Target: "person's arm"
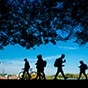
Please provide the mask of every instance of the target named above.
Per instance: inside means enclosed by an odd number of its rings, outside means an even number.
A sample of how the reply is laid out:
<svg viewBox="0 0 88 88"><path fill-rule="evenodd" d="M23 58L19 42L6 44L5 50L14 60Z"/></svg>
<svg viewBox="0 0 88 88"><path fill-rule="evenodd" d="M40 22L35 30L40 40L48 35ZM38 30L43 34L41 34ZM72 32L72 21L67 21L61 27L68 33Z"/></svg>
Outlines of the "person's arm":
<svg viewBox="0 0 88 88"><path fill-rule="evenodd" d="M81 64L80 66L77 67L80 68L81 68Z"/></svg>
<svg viewBox="0 0 88 88"><path fill-rule="evenodd" d="M67 61L64 59L63 62L64 63Z"/></svg>

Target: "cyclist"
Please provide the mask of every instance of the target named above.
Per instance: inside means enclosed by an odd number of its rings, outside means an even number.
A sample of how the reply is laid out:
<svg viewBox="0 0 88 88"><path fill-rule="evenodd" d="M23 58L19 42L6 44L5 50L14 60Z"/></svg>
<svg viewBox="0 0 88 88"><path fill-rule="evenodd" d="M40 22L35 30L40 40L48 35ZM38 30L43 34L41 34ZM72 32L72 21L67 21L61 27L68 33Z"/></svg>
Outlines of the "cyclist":
<svg viewBox="0 0 88 88"><path fill-rule="evenodd" d="M23 74L22 77L22 79L24 79L24 75L27 71L27 74L30 80L29 68L30 70L30 65L26 57L24 60L25 61Z"/></svg>

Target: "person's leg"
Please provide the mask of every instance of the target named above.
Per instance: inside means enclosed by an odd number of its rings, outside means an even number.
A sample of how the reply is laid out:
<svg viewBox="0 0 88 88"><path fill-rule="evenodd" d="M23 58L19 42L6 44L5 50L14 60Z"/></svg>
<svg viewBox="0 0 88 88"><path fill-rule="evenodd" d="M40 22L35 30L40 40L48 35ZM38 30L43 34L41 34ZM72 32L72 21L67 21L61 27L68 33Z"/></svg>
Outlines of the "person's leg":
<svg viewBox="0 0 88 88"><path fill-rule="evenodd" d="M29 78L30 81L30 77L31 78L28 70L26 71Z"/></svg>
<svg viewBox="0 0 88 88"><path fill-rule="evenodd" d="M46 80L46 77L44 71L42 72L43 76L43 79Z"/></svg>
<svg viewBox="0 0 88 88"><path fill-rule="evenodd" d="M44 68L41 69L41 74L40 74L42 77L42 79L46 80L45 73L44 72Z"/></svg>
<svg viewBox="0 0 88 88"><path fill-rule="evenodd" d="M43 74L41 70L39 73L39 80L43 79L43 75L42 77Z"/></svg>
<svg viewBox="0 0 88 88"><path fill-rule="evenodd" d="M86 76L85 70L83 73L86 79L87 79L87 74Z"/></svg>
<svg viewBox="0 0 88 88"><path fill-rule="evenodd" d="M82 74L82 71L80 71L78 79L79 80Z"/></svg>
<svg viewBox="0 0 88 88"><path fill-rule="evenodd" d="M24 79L24 75L26 71L24 70L23 72L22 79Z"/></svg>
<svg viewBox="0 0 88 88"><path fill-rule="evenodd" d="M37 69L37 75L35 79L37 80L40 75L40 71L41 70Z"/></svg>
<svg viewBox="0 0 88 88"><path fill-rule="evenodd" d="M66 77L63 70L61 68L61 73L65 80L69 77Z"/></svg>
<svg viewBox="0 0 88 88"><path fill-rule="evenodd" d="M57 71L55 75L54 80L56 80L59 73L59 69L57 69Z"/></svg>

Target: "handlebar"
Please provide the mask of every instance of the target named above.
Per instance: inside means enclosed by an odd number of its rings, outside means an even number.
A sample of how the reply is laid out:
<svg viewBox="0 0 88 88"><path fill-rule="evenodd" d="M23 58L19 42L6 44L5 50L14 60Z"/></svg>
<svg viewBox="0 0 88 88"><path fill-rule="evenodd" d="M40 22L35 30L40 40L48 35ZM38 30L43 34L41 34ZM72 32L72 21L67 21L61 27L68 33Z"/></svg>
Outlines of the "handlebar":
<svg viewBox="0 0 88 88"><path fill-rule="evenodd" d="M31 71L34 69L32 68L28 69ZM22 68L23 71L25 68Z"/></svg>

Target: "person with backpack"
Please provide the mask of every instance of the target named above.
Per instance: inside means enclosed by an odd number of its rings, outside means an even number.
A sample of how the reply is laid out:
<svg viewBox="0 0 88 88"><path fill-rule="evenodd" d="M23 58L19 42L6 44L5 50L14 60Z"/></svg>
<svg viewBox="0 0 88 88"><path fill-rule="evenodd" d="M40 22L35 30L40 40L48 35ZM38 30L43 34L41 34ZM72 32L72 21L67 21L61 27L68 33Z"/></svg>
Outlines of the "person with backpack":
<svg viewBox="0 0 88 88"><path fill-rule="evenodd" d="M41 73L42 75L42 79L46 80L45 73L44 74L44 69L46 66L47 62L43 60L42 55L40 53L37 57L38 60L37 61L35 64L37 69L37 75L36 80L39 76L39 80L41 80Z"/></svg>
<svg viewBox="0 0 88 88"><path fill-rule="evenodd" d="M66 62L66 60L62 60L65 58L65 54L62 54L60 58L59 56L59 58L55 60L54 65L54 67L57 67L57 71L55 75L54 80L56 80L59 73L61 72L61 73L65 80L69 77L66 77L62 68L64 65L62 64Z"/></svg>
<svg viewBox="0 0 88 88"><path fill-rule="evenodd" d="M79 80L82 74L84 75L87 80L86 70L88 69L87 64L86 64L81 60L80 62L79 60L80 66L79 65L80 70L78 80Z"/></svg>

